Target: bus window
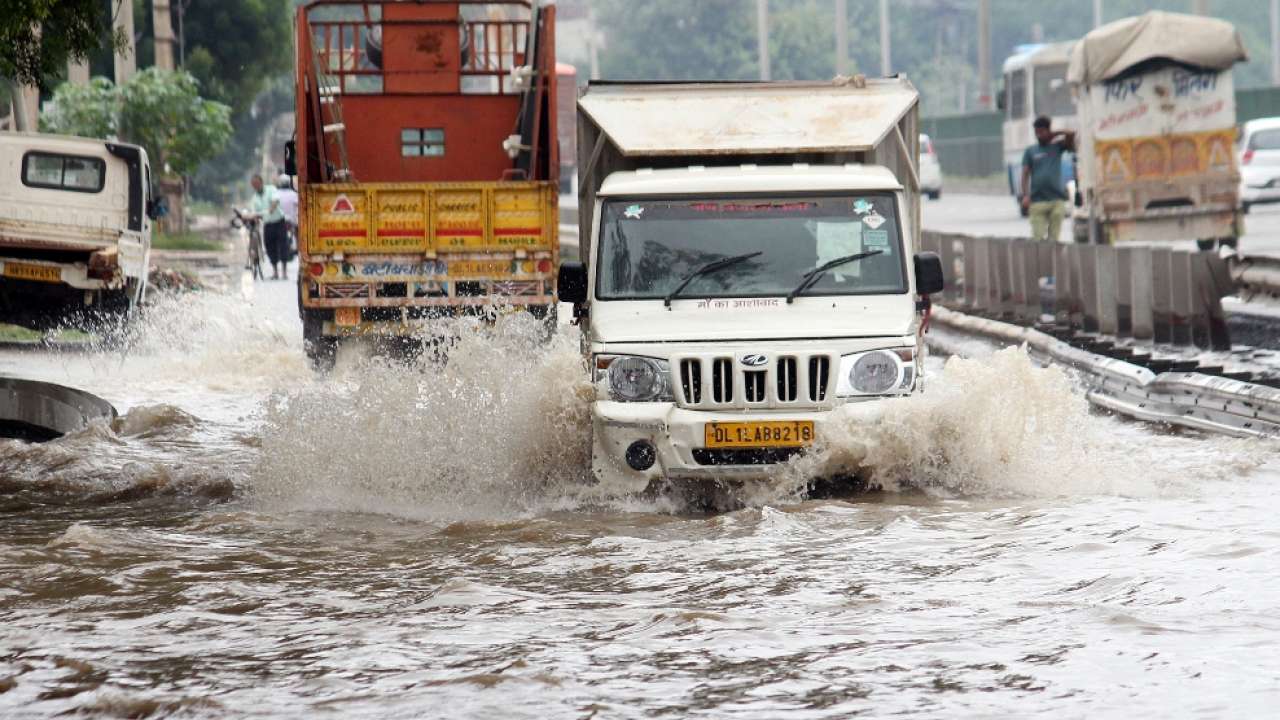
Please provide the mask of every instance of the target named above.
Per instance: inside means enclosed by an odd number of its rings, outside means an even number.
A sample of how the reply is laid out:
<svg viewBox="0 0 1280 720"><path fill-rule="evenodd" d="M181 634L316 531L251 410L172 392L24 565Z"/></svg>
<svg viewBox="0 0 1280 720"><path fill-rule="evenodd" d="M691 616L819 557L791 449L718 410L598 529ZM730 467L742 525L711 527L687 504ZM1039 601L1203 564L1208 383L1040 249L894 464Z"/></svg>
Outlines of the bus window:
<svg viewBox="0 0 1280 720"><path fill-rule="evenodd" d="M1034 114L1055 117L1069 116L1075 114L1069 87L1066 81L1067 63L1058 63L1049 65L1037 66L1034 70Z"/></svg>
<svg viewBox="0 0 1280 720"><path fill-rule="evenodd" d="M1009 95L1007 105L1009 118L1015 120L1024 118L1027 114L1026 101L1026 72L1023 68L1010 73L1008 77L1007 87Z"/></svg>

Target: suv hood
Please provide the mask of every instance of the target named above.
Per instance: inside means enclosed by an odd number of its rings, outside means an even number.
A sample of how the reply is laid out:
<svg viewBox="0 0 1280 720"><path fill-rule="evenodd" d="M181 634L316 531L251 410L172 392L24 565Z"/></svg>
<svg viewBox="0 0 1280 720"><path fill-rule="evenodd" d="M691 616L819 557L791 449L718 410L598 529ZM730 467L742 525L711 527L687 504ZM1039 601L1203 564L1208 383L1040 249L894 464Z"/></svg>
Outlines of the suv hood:
<svg viewBox="0 0 1280 720"><path fill-rule="evenodd" d="M685 299L674 301L668 310L661 300L630 301L596 301L592 303L590 321L592 341L606 343L645 342L807 339L901 336L914 334L915 304L911 294L895 295L824 297L799 297L789 306L783 298L730 298L715 300Z"/></svg>

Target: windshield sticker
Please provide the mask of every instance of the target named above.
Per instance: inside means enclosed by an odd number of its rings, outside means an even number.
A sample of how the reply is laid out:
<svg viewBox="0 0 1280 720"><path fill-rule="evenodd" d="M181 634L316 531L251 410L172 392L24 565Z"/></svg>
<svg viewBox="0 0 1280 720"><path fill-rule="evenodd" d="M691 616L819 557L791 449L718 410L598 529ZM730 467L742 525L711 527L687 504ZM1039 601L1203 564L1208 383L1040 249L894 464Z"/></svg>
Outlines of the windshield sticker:
<svg viewBox="0 0 1280 720"><path fill-rule="evenodd" d="M873 211L873 212L863 218L863 222L869 227L873 229L877 229L886 222L884 217Z"/></svg>
<svg viewBox="0 0 1280 720"><path fill-rule="evenodd" d="M627 207L624 211L624 217L628 219L640 219L644 211L643 207L637 204L634 204Z"/></svg>
<svg viewBox="0 0 1280 720"><path fill-rule="evenodd" d="M843 222L816 222L812 231L816 237L817 263L822 264L843 257L859 253L863 251L863 226L855 221L845 221ZM861 273L856 265L843 267L836 272L856 277Z"/></svg>
<svg viewBox="0 0 1280 720"><path fill-rule="evenodd" d="M853 203L853 211L858 215L865 215L873 210L873 204L864 198L860 198Z"/></svg>
<svg viewBox="0 0 1280 720"><path fill-rule="evenodd" d="M863 242L869 248L884 248L889 246L889 234L887 230L868 230L863 233Z"/></svg>

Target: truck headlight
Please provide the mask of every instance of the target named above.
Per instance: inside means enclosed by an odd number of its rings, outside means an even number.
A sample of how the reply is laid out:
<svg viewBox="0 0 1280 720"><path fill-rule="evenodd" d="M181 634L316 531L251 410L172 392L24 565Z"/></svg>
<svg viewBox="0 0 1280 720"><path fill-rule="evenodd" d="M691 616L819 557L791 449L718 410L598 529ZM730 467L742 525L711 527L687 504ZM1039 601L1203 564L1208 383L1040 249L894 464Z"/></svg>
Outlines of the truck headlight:
<svg viewBox="0 0 1280 720"><path fill-rule="evenodd" d="M902 348L871 351L842 357L838 379L837 395L844 396L896 394L909 392L914 384L915 369L913 364L914 348Z"/></svg>
<svg viewBox="0 0 1280 720"><path fill-rule="evenodd" d="M598 356L596 362L598 380L606 380L611 399L623 402L652 402L673 400L670 383L670 364L665 360L636 356Z"/></svg>

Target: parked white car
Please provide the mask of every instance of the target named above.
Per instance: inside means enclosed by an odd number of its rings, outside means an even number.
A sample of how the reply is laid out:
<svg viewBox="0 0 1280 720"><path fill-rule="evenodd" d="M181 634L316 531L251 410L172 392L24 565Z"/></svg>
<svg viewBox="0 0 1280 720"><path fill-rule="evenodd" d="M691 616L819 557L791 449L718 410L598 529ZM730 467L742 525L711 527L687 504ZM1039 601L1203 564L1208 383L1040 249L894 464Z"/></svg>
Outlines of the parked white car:
<svg viewBox="0 0 1280 720"><path fill-rule="evenodd" d="M931 138L926 134L921 134L919 139L920 149L919 167L920 191L930 199L935 200L940 198L942 190L942 175L940 165Z"/></svg>
<svg viewBox="0 0 1280 720"><path fill-rule="evenodd" d="M1246 122L1241 127L1238 143L1240 174L1240 195L1242 211L1247 213L1251 206L1258 204L1280 202L1280 118L1265 118Z"/></svg>

